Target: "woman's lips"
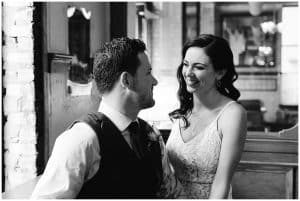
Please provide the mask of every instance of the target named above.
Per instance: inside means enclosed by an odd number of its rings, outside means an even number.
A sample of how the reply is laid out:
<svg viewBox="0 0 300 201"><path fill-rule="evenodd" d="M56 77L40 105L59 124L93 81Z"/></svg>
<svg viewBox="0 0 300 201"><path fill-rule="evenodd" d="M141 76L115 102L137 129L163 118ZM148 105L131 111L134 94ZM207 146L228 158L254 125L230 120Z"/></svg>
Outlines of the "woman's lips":
<svg viewBox="0 0 300 201"><path fill-rule="evenodd" d="M187 85L193 86L199 83L199 81L197 80L187 79L185 80Z"/></svg>

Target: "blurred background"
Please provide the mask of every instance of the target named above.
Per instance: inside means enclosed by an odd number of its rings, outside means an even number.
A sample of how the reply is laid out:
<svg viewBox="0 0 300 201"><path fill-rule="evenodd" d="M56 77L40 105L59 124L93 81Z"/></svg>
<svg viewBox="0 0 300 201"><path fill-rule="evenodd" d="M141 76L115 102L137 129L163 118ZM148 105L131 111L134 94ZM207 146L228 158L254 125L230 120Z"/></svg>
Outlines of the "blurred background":
<svg viewBox="0 0 300 201"><path fill-rule="evenodd" d="M30 192L23 184L42 174L50 155L56 138L74 120L86 112L96 110L101 100L91 76L92 70L93 55L102 43L117 37L127 36L142 39L146 44L154 75L160 83L154 88L155 107L140 112L139 116L159 127L166 141L172 124L167 114L178 107L176 71L181 61L181 50L184 43L202 33L216 34L227 39L233 51L234 61L239 77L234 84L241 92L240 103L246 108L248 117L248 133L243 156L233 182L233 198L298 198L298 108L299 10L297 1L271 2L243 2L164 2L160 1L150 2L12 2L5 1L1 3L2 17L2 192L16 189L20 184L23 192L15 191L9 195L22 197Z"/></svg>

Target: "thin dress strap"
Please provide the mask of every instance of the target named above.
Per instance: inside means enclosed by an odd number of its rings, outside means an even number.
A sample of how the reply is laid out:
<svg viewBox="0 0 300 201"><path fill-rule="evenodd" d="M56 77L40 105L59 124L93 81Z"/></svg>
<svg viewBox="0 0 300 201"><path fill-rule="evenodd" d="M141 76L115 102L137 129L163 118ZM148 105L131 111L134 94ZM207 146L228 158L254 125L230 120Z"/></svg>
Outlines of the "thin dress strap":
<svg viewBox="0 0 300 201"><path fill-rule="evenodd" d="M231 101L227 103L222 109L219 113L216 118L217 129L218 131L218 120L219 118L226 109L226 108L230 107L228 106L235 102L236 101Z"/></svg>

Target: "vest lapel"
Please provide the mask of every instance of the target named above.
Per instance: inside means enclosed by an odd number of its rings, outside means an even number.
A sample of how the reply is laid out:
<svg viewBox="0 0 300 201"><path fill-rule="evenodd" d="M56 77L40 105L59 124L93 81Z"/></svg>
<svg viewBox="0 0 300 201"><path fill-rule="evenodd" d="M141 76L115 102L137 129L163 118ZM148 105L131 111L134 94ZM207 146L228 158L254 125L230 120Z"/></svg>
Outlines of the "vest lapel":
<svg viewBox="0 0 300 201"><path fill-rule="evenodd" d="M110 138L110 137L112 138L114 137L120 140L117 140L121 143L120 146L125 147L127 147L132 152L135 154L134 152L129 145L122 134L119 130L113 123L109 118L104 115L105 119L104 117L102 127L103 134Z"/></svg>

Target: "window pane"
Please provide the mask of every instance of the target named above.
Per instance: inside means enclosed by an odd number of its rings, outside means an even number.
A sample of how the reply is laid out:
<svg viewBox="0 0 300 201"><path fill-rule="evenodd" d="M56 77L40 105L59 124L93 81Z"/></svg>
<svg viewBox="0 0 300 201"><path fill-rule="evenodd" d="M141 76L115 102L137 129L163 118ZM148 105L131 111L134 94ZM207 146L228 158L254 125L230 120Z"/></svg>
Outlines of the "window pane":
<svg viewBox="0 0 300 201"><path fill-rule="evenodd" d="M297 43L298 37L298 7L283 7L282 12L282 27L281 31L282 35L281 54L281 72L282 72L280 76L281 80L280 103L283 105L298 105L298 46L298 41Z"/></svg>

